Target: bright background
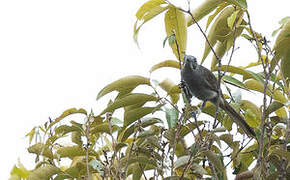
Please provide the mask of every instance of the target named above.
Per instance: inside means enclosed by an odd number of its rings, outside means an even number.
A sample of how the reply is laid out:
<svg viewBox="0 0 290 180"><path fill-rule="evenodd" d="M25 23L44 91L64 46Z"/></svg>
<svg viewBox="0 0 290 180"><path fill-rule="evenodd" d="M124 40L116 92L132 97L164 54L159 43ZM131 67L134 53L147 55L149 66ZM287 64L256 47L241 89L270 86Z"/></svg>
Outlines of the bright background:
<svg viewBox="0 0 290 180"><path fill-rule="evenodd" d="M35 126L44 124L50 116L53 119L60 115L63 111L71 107L84 108L90 112L91 107L97 114L104 106L105 100L96 103L96 96L102 87L118 78L133 74L149 76L149 70L151 66L161 61L174 58L168 46L163 48L162 43L166 35L163 25L163 15L144 25L139 35L140 50L133 41L133 27L135 20L135 14L137 10L145 1L136 0L130 1L62 0L1 0L0 5L0 106L1 128L0 134L1 144L0 179L8 179L10 171L19 158L26 167L33 168L33 156L28 156L25 149L28 145L28 139L23 137ZM290 1L286 0L267 0L259 1L249 0L248 4L253 27L256 31L261 32L271 40L271 34L273 30L279 27L278 21L289 14ZM204 39L195 26L189 29L188 54L194 55L200 59L203 53ZM234 64L245 65L249 62L255 60L255 53L245 48L242 44L247 42L242 40L236 45L242 47L235 53ZM171 78L172 74L165 70L161 76ZM203 1L191 1L193 7ZM205 21L200 23L205 27Z"/></svg>

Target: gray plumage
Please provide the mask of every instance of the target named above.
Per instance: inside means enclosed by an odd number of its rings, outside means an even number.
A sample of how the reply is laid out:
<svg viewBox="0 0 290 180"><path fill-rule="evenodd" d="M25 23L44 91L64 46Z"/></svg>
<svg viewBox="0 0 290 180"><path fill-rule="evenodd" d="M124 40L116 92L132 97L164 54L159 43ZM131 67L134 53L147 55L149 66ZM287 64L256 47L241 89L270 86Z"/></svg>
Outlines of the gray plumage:
<svg viewBox="0 0 290 180"><path fill-rule="evenodd" d="M256 137L256 135L252 128L248 125L244 119L232 108L224 98L222 94L218 98L218 81L212 72L206 68L198 64L196 59L194 56L186 55L183 62L181 74L181 80L185 85L187 90L186 95L189 100L194 96L201 100L205 101L203 102L209 101L216 105L217 105L219 98L219 107L223 109L243 130L249 137Z"/></svg>

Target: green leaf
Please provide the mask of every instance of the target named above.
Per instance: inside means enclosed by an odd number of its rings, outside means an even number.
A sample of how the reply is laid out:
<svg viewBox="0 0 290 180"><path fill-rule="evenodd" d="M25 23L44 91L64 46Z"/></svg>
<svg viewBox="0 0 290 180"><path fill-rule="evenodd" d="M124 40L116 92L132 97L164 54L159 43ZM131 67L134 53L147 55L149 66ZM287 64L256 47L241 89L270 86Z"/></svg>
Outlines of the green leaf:
<svg viewBox="0 0 290 180"><path fill-rule="evenodd" d="M110 134L110 127L108 122L104 122L104 123L99 124L92 127L90 131L90 132L94 134L97 133L105 133ZM112 128L112 132L115 132L118 128L118 126L114 125L111 124Z"/></svg>
<svg viewBox="0 0 290 180"><path fill-rule="evenodd" d="M65 111L57 118L51 123L49 125L47 129L48 130L54 125L56 124L66 117L70 115L80 113L86 115L87 115L87 114L86 110L85 110L81 108L81 109L80 109L73 108L69 109Z"/></svg>
<svg viewBox="0 0 290 180"><path fill-rule="evenodd" d="M36 131L35 130L35 126L30 132L25 135L25 137L29 137L29 144L31 144L31 142L34 136Z"/></svg>
<svg viewBox="0 0 290 180"><path fill-rule="evenodd" d="M245 0L225 0L228 2L234 5L236 5L242 8L247 9L247 1Z"/></svg>
<svg viewBox="0 0 290 180"><path fill-rule="evenodd" d="M247 88L245 87L244 83L233 77L232 76L224 75L223 77L223 81L225 81L225 82L240 88L245 89Z"/></svg>
<svg viewBox="0 0 290 180"><path fill-rule="evenodd" d="M176 124L178 120L179 113L176 109L172 107L173 108L165 108L165 112L167 123L169 128L171 128L175 127Z"/></svg>
<svg viewBox="0 0 290 180"><path fill-rule="evenodd" d="M82 129L77 126L70 126L66 125L62 125L58 127L55 129L55 134L65 135L71 132L78 131L80 131L81 133Z"/></svg>
<svg viewBox="0 0 290 180"><path fill-rule="evenodd" d="M77 145L73 146L61 147L57 149L57 153L61 158L68 157L72 159L73 158L77 156L84 156L86 153L84 149Z"/></svg>
<svg viewBox="0 0 290 180"><path fill-rule="evenodd" d="M167 4L165 0L149 0L140 7L136 14L137 21L136 22L134 26L134 39L137 44L138 44L138 35L139 31L144 24L161 13L168 9L168 6L163 6L161 5ZM140 20L142 24L138 25L138 23Z"/></svg>
<svg viewBox="0 0 290 180"><path fill-rule="evenodd" d="M220 14L220 11L224 9L227 5L226 3L222 3L224 4L220 4L218 8L216 8L216 10L213 14L209 16L207 22L206 26L206 30L207 30L209 26L212 21L217 15L219 12Z"/></svg>
<svg viewBox="0 0 290 180"><path fill-rule="evenodd" d="M16 180L25 179L29 176L30 172L30 171L26 169L20 161L18 158L18 163L17 167L15 164L14 166L10 173L11 176L15 175L15 179L16 178L18 179ZM9 179L13 180L12 178Z"/></svg>
<svg viewBox="0 0 290 180"><path fill-rule="evenodd" d="M147 115L156 111L157 110L159 110L160 106L155 106L157 107L142 107L138 108L128 111L127 110L124 114L124 125L122 126L126 127L134 122L139 119Z"/></svg>
<svg viewBox="0 0 290 180"><path fill-rule="evenodd" d="M197 22L207 15L215 9L221 4L225 2L222 0L204 0L203 3L191 12L193 16ZM194 22L190 16L187 19L187 25L190 26L190 25L194 24Z"/></svg>
<svg viewBox="0 0 290 180"><path fill-rule="evenodd" d="M175 36L179 49L179 54L177 51L177 47L175 43L171 44L170 45L173 51L173 52L177 58L177 59L182 60L184 56L186 51L187 35L187 27L184 13L177 8L172 6L170 6L168 11L166 12L165 17L165 27L167 35L168 36L175 34ZM179 55L180 55L180 59L179 59Z"/></svg>
<svg viewBox="0 0 290 180"><path fill-rule="evenodd" d="M242 109L246 112L245 114L246 118L245 119L248 124L252 127L254 127L254 128L259 126L261 122L261 112L259 108L255 104L251 102L246 100L242 100L240 105L241 109Z"/></svg>
<svg viewBox="0 0 290 180"><path fill-rule="evenodd" d="M286 24L289 20L290 22L290 16L288 16L283 18L279 21L280 26L281 25L283 25Z"/></svg>
<svg viewBox="0 0 290 180"><path fill-rule="evenodd" d="M158 101L158 98L154 96L140 93L133 93L125 96L116 100L105 109L101 114L101 115L107 113L105 112L110 112L114 111L114 110L119 108L128 106L141 103L142 104L146 103L144 102L154 101Z"/></svg>
<svg viewBox="0 0 290 180"><path fill-rule="evenodd" d="M38 144L35 144L29 147L28 150L29 153L33 153L38 155L42 155L51 159L53 158L53 154L50 148L48 148L50 147L41 143L36 143Z"/></svg>
<svg viewBox="0 0 290 180"><path fill-rule="evenodd" d="M131 125L130 127L126 128L125 128L121 131L120 132L118 135L118 140L119 142L123 142L130 136L134 133L135 124ZM143 118L141 122L141 127L143 127L144 128L157 123L162 123L164 122L160 119L156 118Z"/></svg>
<svg viewBox="0 0 290 180"><path fill-rule="evenodd" d="M229 28L232 29L233 29L233 27L237 17L237 15L239 12L239 10L238 10L234 12L233 12L230 17L227 18L227 23Z"/></svg>
<svg viewBox="0 0 290 180"><path fill-rule="evenodd" d="M213 152L208 150L203 152L210 162L221 172L225 171L225 168L219 157Z"/></svg>
<svg viewBox="0 0 290 180"><path fill-rule="evenodd" d="M122 158L121 161L122 166L123 164L125 165L128 160L128 165L130 165L134 163L138 163L144 165L148 164L153 166L156 167L157 167L157 165L156 160L155 160L151 158L150 159L146 156L135 156L134 158L134 156L129 159L128 159L127 155L126 157Z"/></svg>
<svg viewBox="0 0 290 180"><path fill-rule="evenodd" d="M185 156L178 157L178 158L174 163L174 168L176 169L184 166L187 165L190 157L189 155L185 155Z"/></svg>
<svg viewBox="0 0 290 180"><path fill-rule="evenodd" d="M280 102L276 101L273 101L268 107L266 111L266 117L273 112L274 112L284 106L284 104Z"/></svg>
<svg viewBox="0 0 290 180"><path fill-rule="evenodd" d="M166 67L170 67L178 69L180 69L180 66L178 61L172 60L166 60L164 61L159 63L155 65L150 69L150 73L151 73L156 70L162 68Z"/></svg>
<svg viewBox="0 0 290 180"><path fill-rule="evenodd" d="M60 172L60 169L54 166L51 165L47 165L43 167L40 167L35 170L29 175L28 180L48 180L54 175Z"/></svg>
<svg viewBox="0 0 290 180"><path fill-rule="evenodd" d="M175 85L171 80L167 79L166 79L159 84L159 85L162 89L166 91L170 97L172 104L176 104L178 102L179 98L179 92L175 93L176 92L172 91L173 88L177 88L175 87L179 85Z"/></svg>
<svg viewBox="0 0 290 180"><path fill-rule="evenodd" d="M103 96L113 91L117 91L121 93L126 93L124 94L131 92L133 89L142 84L150 85L150 80L151 79L140 76L134 75L133 76L129 76L125 77L113 82L106 86L98 93L97 100L101 98Z"/></svg>
<svg viewBox="0 0 290 180"><path fill-rule="evenodd" d="M223 9L223 10L216 19L212 26L211 27L209 32L207 36L208 40L212 47L214 47L218 40L222 42L228 37L231 31L232 30L228 27L227 22L228 16L229 18L234 11L234 8L232 7L227 7ZM208 43L209 42L205 42L205 46L203 56L201 62L202 65L204 61L208 55L210 53L211 49Z"/></svg>

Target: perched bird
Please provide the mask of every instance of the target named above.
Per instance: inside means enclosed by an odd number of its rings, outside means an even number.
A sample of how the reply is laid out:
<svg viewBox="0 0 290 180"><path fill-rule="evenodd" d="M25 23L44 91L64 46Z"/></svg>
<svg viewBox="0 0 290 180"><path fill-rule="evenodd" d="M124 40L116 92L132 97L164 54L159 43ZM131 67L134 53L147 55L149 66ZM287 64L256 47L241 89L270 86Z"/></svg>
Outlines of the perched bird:
<svg viewBox="0 0 290 180"><path fill-rule="evenodd" d="M185 94L189 100L194 96L201 100L205 102L209 101L216 105L219 103L219 107L223 109L243 130L249 137L257 137L254 131L246 122L229 104L224 98L220 89L220 96L219 91L218 81L215 76L211 71L204 67L200 65L199 66L195 57L190 55L186 55L183 62L182 67L181 74L181 78L183 86L185 86Z"/></svg>

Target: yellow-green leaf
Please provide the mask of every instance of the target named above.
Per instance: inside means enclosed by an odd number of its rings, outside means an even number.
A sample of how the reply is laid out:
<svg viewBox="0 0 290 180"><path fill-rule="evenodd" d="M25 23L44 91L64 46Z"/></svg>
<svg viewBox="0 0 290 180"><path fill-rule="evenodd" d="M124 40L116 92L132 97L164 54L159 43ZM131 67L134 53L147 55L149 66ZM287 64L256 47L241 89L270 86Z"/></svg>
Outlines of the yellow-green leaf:
<svg viewBox="0 0 290 180"><path fill-rule="evenodd" d="M273 101L268 107L266 111L266 116L267 116L273 112L279 109L284 106L284 104L280 102L276 101Z"/></svg>
<svg viewBox="0 0 290 180"><path fill-rule="evenodd" d="M225 171L224 165L222 163L220 158L218 158L217 154L216 154L213 152L209 150L203 152L208 159L214 166L215 167L221 172Z"/></svg>
<svg viewBox="0 0 290 180"><path fill-rule="evenodd" d="M86 153L84 149L77 145L73 146L61 147L57 149L57 153L61 158L66 157L73 158L77 156L84 156Z"/></svg>
<svg viewBox="0 0 290 180"><path fill-rule="evenodd" d="M30 132L25 135L27 137L29 137L29 144L31 144L31 142L35 134L35 126Z"/></svg>
<svg viewBox="0 0 290 180"><path fill-rule="evenodd" d="M175 38L177 42L179 49L179 54L177 51L177 47L175 43L171 44L170 45L173 51L173 52L177 58L178 59L183 60L183 58L186 52L187 36L187 27L184 13L177 8L173 6L170 6L168 11L166 12L165 17L165 27L167 35L168 36L175 34ZM180 58L179 56L180 54Z"/></svg>
<svg viewBox="0 0 290 180"><path fill-rule="evenodd" d="M233 29L233 26L236 20L237 16L237 15L239 12L239 10L238 10L234 12L233 12L231 16L227 18L227 23L229 28L232 29Z"/></svg>
<svg viewBox="0 0 290 180"><path fill-rule="evenodd" d="M224 2L223 0L207 0L203 1L203 3L191 12L194 17L195 17L196 21L198 21L211 12L220 4ZM190 16L187 19L187 25L189 26L193 24L194 24L194 22Z"/></svg>
<svg viewBox="0 0 290 180"><path fill-rule="evenodd" d="M135 121L143 117L148 114L153 113L156 109L156 107L142 107L138 108L128 111L125 112L124 117L124 127L126 127L131 124Z"/></svg>
<svg viewBox="0 0 290 180"><path fill-rule="evenodd" d="M168 6L164 6L165 3L166 5L166 1L164 0L149 0L140 7L136 14L137 21L136 22L134 26L134 39L137 44L139 43L137 41L138 37L138 33L142 26L147 22L167 9L168 9ZM138 25L138 23L140 20L142 24Z"/></svg>
<svg viewBox="0 0 290 180"><path fill-rule="evenodd" d="M36 143L38 144L35 144L29 147L28 150L29 153L33 153L38 155L42 155L51 159L53 158L53 154L51 150L48 146L41 143Z"/></svg>
<svg viewBox="0 0 290 180"><path fill-rule="evenodd" d="M180 66L178 61L172 60L167 60L162 62L161 62L155 65L150 69L150 73L151 73L156 70L164 67L170 67L180 69Z"/></svg>
<svg viewBox="0 0 290 180"><path fill-rule="evenodd" d="M160 87L167 92L171 99L171 101L174 105L175 104L178 102L179 98L179 93L173 93L173 92L172 88L176 88L176 86L171 80L167 79L163 81L159 84Z"/></svg>
<svg viewBox="0 0 290 180"><path fill-rule="evenodd" d="M157 101L158 99L157 97L150 95L139 93L131 93L133 94L129 94L121 98L117 99L104 110L101 114L101 115L107 112L111 112L119 108L128 106L136 104L144 104L146 102L153 101Z"/></svg>
<svg viewBox="0 0 290 180"><path fill-rule="evenodd" d="M264 93L264 84L263 84L260 82L256 80L252 79L249 80L245 82L245 86L249 89L254 90L259 92ZM273 95L273 99L278 101L282 103L286 103L287 101L287 100L283 94L282 93L280 89L276 88L272 94ZM269 96L271 96L271 93L270 93L269 89L273 89L272 88L271 84L267 89L266 94Z"/></svg>
<svg viewBox="0 0 290 180"><path fill-rule="evenodd" d="M105 123L102 123L92 127L93 128L89 131L94 134L97 133L105 133L110 134L110 127L108 122L103 122ZM111 125L112 127L112 132L114 132L119 128L115 125Z"/></svg>
<svg viewBox="0 0 290 180"><path fill-rule="evenodd" d="M69 109L65 111L57 118L51 123L49 125L47 129L48 130L54 125L59 122L66 117L70 115L80 113L86 115L87 115L87 114L86 110L85 110L81 108L81 109L80 109L73 108Z"/></svg>
<svg viewBox="0 0 290 180"><path fill-rule="evenodd" d="M130 92L139 85L143 84L150 85L150 80L151 79L136 75L132 75L134 76L129 76L125 77L113 82L106 86L98 93L97 100L101 98L103 96L113 91L117 91L121 93L124 92L124 93L128 93Z"/></svg>
<svg viewBox="0 0 290 180"><path fill-rule="evenodd" d="M228 4L224 3L223 3L219 5L217 9L216 7L216 10L213 14L209 16L207 22L206 26L206 30L207 30L209 26L212 21L217 15L220 11L224 9Z"/></svg>
<svg viewBox="0 0 290 180"><path fill-rule="evenodd" d="M247 100L242 100L240 106L246 113L245 114L245 119L248 124L252 127L254 127L254 128L259 126L261 122L261 113L259 108L253 103Z"/></svg>
<svg viewBox="0 0 290 180"><path fill-rule="evenodd" d="M60 169L54 166L51 165L47 165L43 167L40 167L35 170L29 175L28 180L48 180L54 175L60 172Z"/></svg>
<svg viewBox="0 0 290 180"><path fill-rule="evenodd" d="M234 11L234 8L232 7L227 7L221 12L215 21L210 29L209 33L208 33L207 37L212 47L216 44L217 40L222 41L224 41L229 34L230 34L231 30L228 26L227 24L227 20ZM211 49L207 41L206 40L203 56L201 61L201 65L202 64L208 55Z"/></svg>
<svg viewBox="0 0 290 180"><path fill-rule="evenodd" d="M283 25L283 27L280 32L276 39L275 44L273 49L275 52L275 54L279 59L284 57L287 55L290 50L290 45L289 47L290 41L290 35L289 37L290 31L290 20L288 20L288 22ZM288 61L290 61L289 59Z"/></svg>

